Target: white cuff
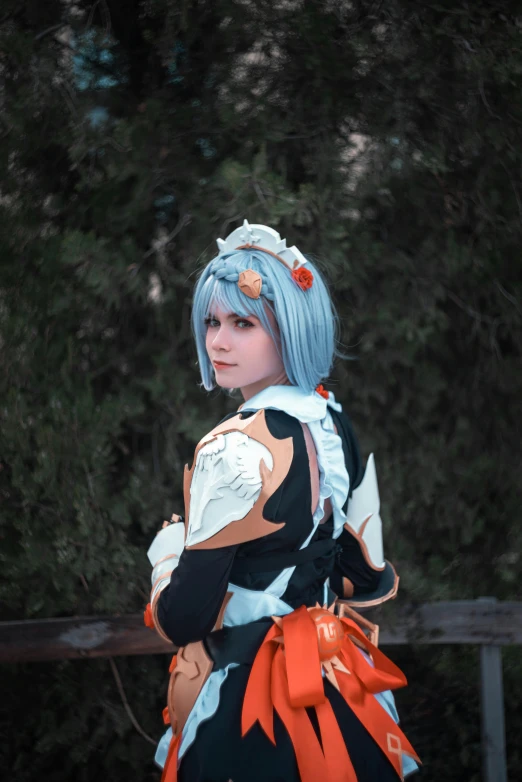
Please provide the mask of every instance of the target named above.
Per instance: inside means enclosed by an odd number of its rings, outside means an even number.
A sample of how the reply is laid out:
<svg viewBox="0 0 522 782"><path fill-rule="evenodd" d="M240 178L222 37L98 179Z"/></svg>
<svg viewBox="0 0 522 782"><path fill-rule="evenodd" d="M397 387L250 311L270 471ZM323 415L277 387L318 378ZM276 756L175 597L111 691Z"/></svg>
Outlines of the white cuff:
<svg viewBox="0 0 522 782"><path fill-rule="evenodd" d="M180 556L184 548L185 528L182 522L170 524L159 531L151 545L147 553L150 563L154 567L162 560L174 554Z"/></svg>
<svg viewBox="0 0 522 782"><path fill-rule="evenodd" d="M151 594L150 601L151 605L153 604L156 597L161 591L169 585L170 581L170 572L167 576L159 581L154 588Z"/></svg>
<svg viewBox="0 0 522 782"><path fill-rule="evenodd" d="M177 554L172 554L159 562L153 569L151 577L151 584L154 585L158 579L172 572L177 566L179 562L179 558Z"/></svg>

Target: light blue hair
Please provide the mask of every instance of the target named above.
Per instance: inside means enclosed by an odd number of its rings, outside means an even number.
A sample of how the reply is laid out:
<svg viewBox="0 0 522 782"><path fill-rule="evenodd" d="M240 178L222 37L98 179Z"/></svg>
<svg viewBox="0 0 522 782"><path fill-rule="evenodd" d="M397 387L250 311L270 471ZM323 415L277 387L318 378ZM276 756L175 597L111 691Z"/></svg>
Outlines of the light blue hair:
<svg viewBox="0 0 522 782"><path fill-rule="evenodd" d="M325 283L318 269L308 260L305 267L313 274L313 285L307 290L302 290L293 279L289 268L268 253L255 249L242 249L219 255L205 267L196 285L192 313L192 326L195 338L203 386L207 391L215 387L214 371L205 347L206 332L205 319L213 314L213 306L243 317L256 316L277 345L276 336L271 328L265 308L269 308L274 315L279 328L281 341L281 357L290 383L310 392L329 376L335 356L340 355L337 349L338 318ZM251 269L262 276L261 296L257 299L247 297L237 286L239 273Z"/></svg>

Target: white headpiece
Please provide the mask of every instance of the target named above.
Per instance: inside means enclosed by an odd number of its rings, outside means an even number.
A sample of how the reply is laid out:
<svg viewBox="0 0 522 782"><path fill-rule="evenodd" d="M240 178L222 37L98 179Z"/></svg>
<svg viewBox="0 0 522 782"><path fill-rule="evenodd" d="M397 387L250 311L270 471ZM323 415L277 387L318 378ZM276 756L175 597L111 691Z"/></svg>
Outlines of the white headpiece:
<svg viewBox="0 0 522 782"><path fill-rule="evenodd" d="M217 243L220 255L236 250L250 247L265 251L279 259L291 270L296 269L306 263L306 259L296 246L286 248L286 240L281 238L278 232L267 226L256 224L250 225L245 218L243 225L229 234L225 240L217 239Z"/></svg>

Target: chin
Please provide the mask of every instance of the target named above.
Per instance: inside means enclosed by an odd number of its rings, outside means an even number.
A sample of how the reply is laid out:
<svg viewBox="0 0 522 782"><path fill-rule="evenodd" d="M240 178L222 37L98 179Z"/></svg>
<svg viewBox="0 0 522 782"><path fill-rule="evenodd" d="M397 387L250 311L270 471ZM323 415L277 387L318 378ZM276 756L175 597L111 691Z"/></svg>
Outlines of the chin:
<svg viewBox="0 0 522 782"><path fill-rule="evenodd" d="M236 383L231 380L223 378L220 378L217 371L215 374L215 381L216 385L222 388L227 389L232 389L237 387L237 383Z"/></svg>

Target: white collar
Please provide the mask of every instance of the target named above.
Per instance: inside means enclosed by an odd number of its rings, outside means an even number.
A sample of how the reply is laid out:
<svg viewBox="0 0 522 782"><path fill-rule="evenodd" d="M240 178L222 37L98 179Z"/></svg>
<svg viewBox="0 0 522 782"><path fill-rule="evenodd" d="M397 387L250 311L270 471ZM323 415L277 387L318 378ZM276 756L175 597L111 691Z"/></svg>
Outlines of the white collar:
<svg viewBox="0 0 522 782"><path fill-rule="evenodd" d="M262 390L240 406L239 411L254 411L269 408L284 411L304 423L325 419L328 405L339 412L342 408L340 404L336 402L333 392L329 392L328 401L315 391L307 392L297 386L279 385L273 385Z"/></svg>

